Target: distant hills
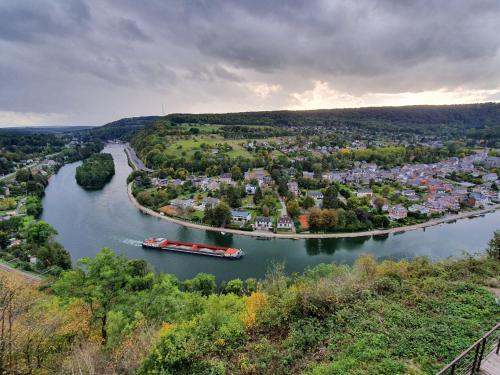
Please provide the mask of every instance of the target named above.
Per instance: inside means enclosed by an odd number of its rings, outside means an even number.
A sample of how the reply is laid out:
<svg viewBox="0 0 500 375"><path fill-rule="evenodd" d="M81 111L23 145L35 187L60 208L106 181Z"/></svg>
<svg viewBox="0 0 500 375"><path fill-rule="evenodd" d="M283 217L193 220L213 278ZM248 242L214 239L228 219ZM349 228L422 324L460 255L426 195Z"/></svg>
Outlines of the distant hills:
<svg viewBox="0 0 500 375"><path fill-rule="evenodd" d="M116 139L129 140L136 131L155 122L161 118L160 116L144 116L140 117L124 118L101 126L74 132L76 135L86 140L95 139L105 140Z"/></svg>
<svg viewBox="0 0 500 375"><path fill-rule="evenodd" d="M72 133L84 139L98 139L102 140L113 139L128 139L135 131L152 123L161 118L160 116L144 116L140 117L125 118L100 126L41 126L19 127L0 128L0 134L65 134Z"/></svg>
<svg viewBox="0 0 500 375"><path fill-rule="evenodd" d="M5 134L11 134L15 133L24 134L50 134L65 133L77 131L86 130L94 128L94 126L29 126L25 127L12 127L0 128L0 133Z"/></svg>
<svg viewBox="0 0 500 375"><path fill-rule="evenodd" d="M287 110L252 112L220 113L191 114L187 113L173 113L164 117L156 116L148 116L125 118L97 127L24 127L0 129L0 132L49 133L75 132L79 137L105 140L118 138L127 140L131 138L136 131L163 118L174 124L188 123L194 124L241 125L259 125L285 127L304 126L316 126L333 127L344 126L384 132L409 132L419 134L426 134L456 136L466 136L478 139L500 139L500 103L481 103L479 104L451 105L429 105L390 107L376 107L309 110L293 111Z"/></svg>

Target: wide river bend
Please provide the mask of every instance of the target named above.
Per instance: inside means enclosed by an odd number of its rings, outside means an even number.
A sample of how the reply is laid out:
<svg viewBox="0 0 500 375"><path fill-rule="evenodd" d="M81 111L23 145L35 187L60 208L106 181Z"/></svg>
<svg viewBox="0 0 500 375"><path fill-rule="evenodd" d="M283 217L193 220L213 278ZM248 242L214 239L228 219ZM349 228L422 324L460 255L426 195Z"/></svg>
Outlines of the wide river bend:
<svg viewBox="0 0 500 375"><path fill-rule="evenodd" d="M57 240L62 243L71 254L73 262L83 257L92 257L103 247L109 247L131 258L142 258L152 265L155 270L171 273L182 279L189 278L200 272L213 273L219 281L235 278L263 277L270 264L284 261L287 272L301 272L304 268L320 263L334 262L352 264L361 253L371 253L378 259L395 259L427 256L433 260L461 256L465 250L472 253L483 251L495 230L500 228L500 211L487 214L483 217L459 220L453 223L434 226L425 229L390 235L384 239L368 237L337 239L315 239L299 240L277 239L261 240L247 236L223 235L219 233L188 228L140 213L129 200L127 193L126 178L131 171L122 145L108 145L104 151L113 154L116 173L111 181L100 191L86 191L75 183L75 170L79 162L66 165L50 180L43 203L44 209L42 218L58 230ZM143 239L152 236L165 237L176 240L241 248L247 253L243 259L236 261L200 256L143 249L140 244Z"/></svg>

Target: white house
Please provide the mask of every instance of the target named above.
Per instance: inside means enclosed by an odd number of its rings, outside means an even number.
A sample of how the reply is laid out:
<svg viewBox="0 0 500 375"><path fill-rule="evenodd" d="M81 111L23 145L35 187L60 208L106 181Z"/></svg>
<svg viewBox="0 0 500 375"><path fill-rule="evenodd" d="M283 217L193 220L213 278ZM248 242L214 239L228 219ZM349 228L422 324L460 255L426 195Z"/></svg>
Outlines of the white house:
<svg viewBox="0 0 500 375"><path fill-rule="evenodd" d="M323 198L323 193L322 193L319 191L311 191L307 192L307 195L312 197L317 200L322 200Z"/></svg>
<svg viewBox="0 0 500 375"><path fill-rule="evenodd" d="M291 218L287 216L282 216L278 221L277 225L277 229L292 229L293 222L292 222Z"/></svg>
<svg viewBox="0 0 500 375"><path fill-rule="evenodd" d="M248 211L232 210L231 213L232 221L243 222L250 220L251 216L249 212Z"/></svg>
<svg viewBox="0 0 500 375"><path fill-rule="evenodd" d="M266 230L272 229L272 222L271 218L267 217L258 217L256 218L255 227L257 229L268 229Z"/></svg>

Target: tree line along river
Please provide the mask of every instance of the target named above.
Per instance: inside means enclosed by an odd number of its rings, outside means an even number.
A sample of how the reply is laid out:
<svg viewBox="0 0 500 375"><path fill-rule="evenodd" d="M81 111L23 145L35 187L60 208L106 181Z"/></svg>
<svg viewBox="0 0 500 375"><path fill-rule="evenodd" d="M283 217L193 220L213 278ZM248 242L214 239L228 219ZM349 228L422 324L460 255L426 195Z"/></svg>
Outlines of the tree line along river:
<svg viewBox="0 0 500 375"><path fill-rule="evenodd" d="M500 211L487 214L481 218L465 219L420 230L391 235L384 239L366 237L335 239L312 239L302 240L274 239L264 240L240 235L223 235L219 233L188 228L140 213L129 200L127 193L126 179L131 171L122 145L107 145L104 151L113 154L115 166L115 177L100 191L87 191L78 186L75 180L75 169L81 162L66 165L50 180L43 202L44 209L42 219L54 226L58 232L57 240L63 244L70 253L74 262L83 257L92 257L103 247L109 247L131 258L145 259L157 271L172 273L181 279L190 278L200 272L213 273L219 281L236 278L263 277L270 264L283 261L288 272L299 272L312 265L331 262L352 264L359 255L365 253L373 254L378 260L408 258L423 255L435 260L455 256L463 256L464 250L472 253L483 251L496 229L500 229ZM145 237L164 237L175 240L240 248L247 254L243 259L234 261L202 256L143 249L140 244Z"/></svg>

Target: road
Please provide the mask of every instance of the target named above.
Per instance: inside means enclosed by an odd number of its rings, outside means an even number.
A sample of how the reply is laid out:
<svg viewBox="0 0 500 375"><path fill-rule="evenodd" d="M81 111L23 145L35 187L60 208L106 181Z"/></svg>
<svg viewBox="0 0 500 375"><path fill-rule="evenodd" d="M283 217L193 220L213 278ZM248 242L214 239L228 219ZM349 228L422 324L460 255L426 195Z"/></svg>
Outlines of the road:
<svg viewBox="0 0 500 375"><path fill-rule="evenodd" d="M286 204L282 196L280 194L279 196L279 200L281 204L282 208L280 212L280 218L284 217L289 216L287 210ZM296 229L293 221L292 220L292 225L291 232L294 233L296 232Z"/></svg>
<svg viewBox="0 0 500 375"><path fill-rule="evenodd" d="M6 175L4 175L0 177L0 181L1 181L14 178L15 176L17 171L21 169L27 169L35 167L41 164L42 164L43 161L49 159L54 156L60 153L55 153L53 154L47 155L42 158L42 160L23 167L18 169L15 171Z"/></svg>
<svg viewBox="0 0 500 375"><path fill-rule="evenodd" d="M137 155L135 151L130 145L131 144L127 143L125 149L125 151L131 163L133 164L134 168L143 171L150 172L154 171L151 169L146 167L142 161Z"/></svg>
<svg viewBox="0 0 500 375"><path fill-rule="evenodd" d="M25 279L27 281L33 283L37 283L41 281L42 279L40 276L34 275L20 270L3 263L0 263L0 274L1 272L12 273L18 275Z"/></svg>

